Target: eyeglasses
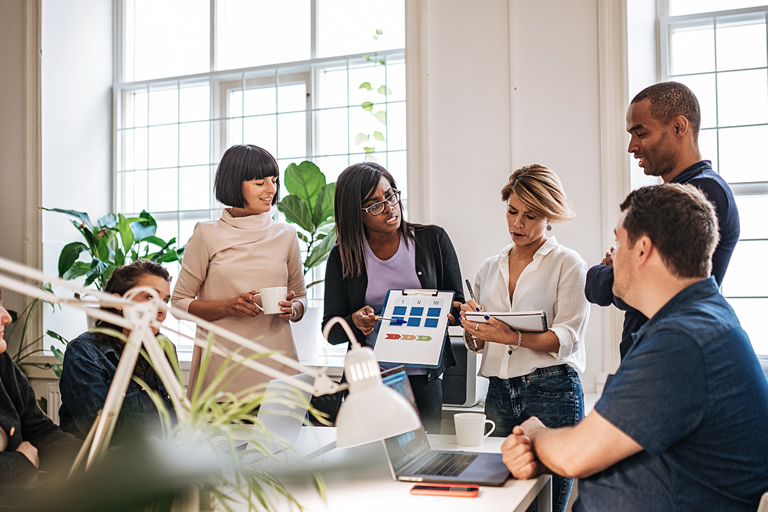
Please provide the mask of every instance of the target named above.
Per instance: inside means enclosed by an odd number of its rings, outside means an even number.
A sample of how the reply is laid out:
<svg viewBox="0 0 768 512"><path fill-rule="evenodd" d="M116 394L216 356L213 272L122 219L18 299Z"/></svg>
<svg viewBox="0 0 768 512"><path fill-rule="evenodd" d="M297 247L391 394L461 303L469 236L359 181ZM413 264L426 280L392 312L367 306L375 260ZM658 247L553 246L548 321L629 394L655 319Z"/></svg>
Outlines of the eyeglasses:
<svg viewBox="0 0 768 512"><path fill-rule="evenodd" d="M393 207L400 201L401 191L394 191L391 195L384 200L376 203L370 206L365 208L361 208L362 211L369 213L375 216L381 214L385 209L385 203Z"/></svg>

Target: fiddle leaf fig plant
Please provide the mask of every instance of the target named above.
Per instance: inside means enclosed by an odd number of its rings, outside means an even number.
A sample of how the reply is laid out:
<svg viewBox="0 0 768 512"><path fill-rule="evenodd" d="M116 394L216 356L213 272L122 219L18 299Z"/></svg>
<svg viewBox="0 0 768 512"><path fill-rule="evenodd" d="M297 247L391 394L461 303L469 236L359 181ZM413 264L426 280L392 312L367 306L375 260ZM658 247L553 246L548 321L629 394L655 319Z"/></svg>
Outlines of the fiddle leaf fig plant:
<svg viewBox="0 0 768 512"><path fill-rule="evenodd" d="M324 175L316 165L309 161L304 161L299 164L291 163L285 170L284 186L290 194L280 201L277 208L285 217L287 221L296 225L301 229L297 232L299 239L304 243L307 256L304 262L304 274L306 275L309 270L325 261L336 240L334 209L334 200L335 182L328 184ZM309 284L308 288L322 281L318 280Z"/></svg>
<svg viewBox="0 0 768 512"><path fill-rule="evenodd" d="M157 223L149 212L143 211L136 217L126 217L122 214L110 213L102 217L93 225L87 213L78 211L55 208L40 208L44 210L65 214L73 218L72 223L82 236L83 240L71 242L65 245L60 254L58 262L58 277L69 280L85 276L85 287L93 284L101 291L116 268L140 259L147 259L160 263L180 261L185 248L177 248L175 238L166 241L156 236ZM83 261L80 256L84 253L90 257L90 261Z"/></svg>

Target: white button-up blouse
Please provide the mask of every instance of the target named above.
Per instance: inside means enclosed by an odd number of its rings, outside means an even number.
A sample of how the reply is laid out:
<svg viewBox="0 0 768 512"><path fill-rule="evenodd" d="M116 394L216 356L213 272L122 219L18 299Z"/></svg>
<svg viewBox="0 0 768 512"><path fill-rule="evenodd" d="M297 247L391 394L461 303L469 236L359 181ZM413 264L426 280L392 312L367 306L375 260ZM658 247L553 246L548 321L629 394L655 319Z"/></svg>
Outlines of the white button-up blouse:
<svg viewBox="0 0 768 512"><path fill-rule="evenodd" d="M508 345L486 342L479 375L487 377L493 376L506 379L526 375L537 369L567 363L580 373L585 370L586 359L584 338L589 316L589 306L584 293L587 265L577 252L560 245L553 236L543 244L534 255L533 260L522 272L516 285L512 303L509 296L509 265L508 256L513 244L506 246L499 254L488 259L481 266L474 282L474 291L478 303L488 312L546 311L548 328L556 334L560 344L559 351L550 353L536 351L522 347L512 354L508 353Z"/></svg>

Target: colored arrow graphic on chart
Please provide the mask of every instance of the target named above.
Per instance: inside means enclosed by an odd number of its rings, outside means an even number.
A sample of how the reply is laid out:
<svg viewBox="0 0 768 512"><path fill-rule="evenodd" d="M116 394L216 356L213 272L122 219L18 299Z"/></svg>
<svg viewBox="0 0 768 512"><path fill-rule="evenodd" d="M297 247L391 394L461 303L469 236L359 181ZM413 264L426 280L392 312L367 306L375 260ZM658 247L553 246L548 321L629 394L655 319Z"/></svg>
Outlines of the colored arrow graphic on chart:
<svg viewBox="0 0 768 512"><path fill-rule="evenodd" d="M423 335L403 335L399 334L387 333L385 339L389 339L396 340L396 339L414 341L429 341L433 338L431 336Z"/></svg>

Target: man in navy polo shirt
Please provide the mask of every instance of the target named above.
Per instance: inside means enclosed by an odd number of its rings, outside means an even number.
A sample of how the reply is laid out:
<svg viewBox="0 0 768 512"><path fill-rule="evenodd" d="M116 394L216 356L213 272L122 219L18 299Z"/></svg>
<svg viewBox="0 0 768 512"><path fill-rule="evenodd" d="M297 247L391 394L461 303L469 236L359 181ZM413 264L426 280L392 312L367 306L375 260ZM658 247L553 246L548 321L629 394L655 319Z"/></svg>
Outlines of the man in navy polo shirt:
<svg viewBox="0 0 768 512"><path fill-rule="evenodd" d="M701 119L700 107L696 97L688 87L678 82L663 82L646 88L635 96L626 112L627 130L630 134L629 152L633 154L646 175L660 177L664 183L689 183L702 190L715 207L719 224L720 240L713 254L712 273L719 287L722 282L740 233L739 215L732 192L725 180L712 170L710 161L701 159L698 142ZM625 312L620 354L622 359L632 342L631 334L637 331L647 320L646 316L617 298L612 292L614 276L610 251L600 264L588 269L585 292L588 301L601 306L614 305Z"/></svg>
<svg viewBox="0 0 768 512"><path fill-rule="evenodd" d="M534 417L515 428L502 447L503 459L515 477L525 479L545 471L580 479L575 511L684 511L719 510L754 512L762 493L768 489L768 383L748 338L732 309L720 293L711 272L711 256L719 238L715 209L700 190L690 185L668 184L634 190L620 206L623 212L616 229L617 245L614 255L614 294L650 319L636 334L620 366L591 413L575 427L549 429Z"/></svg>

